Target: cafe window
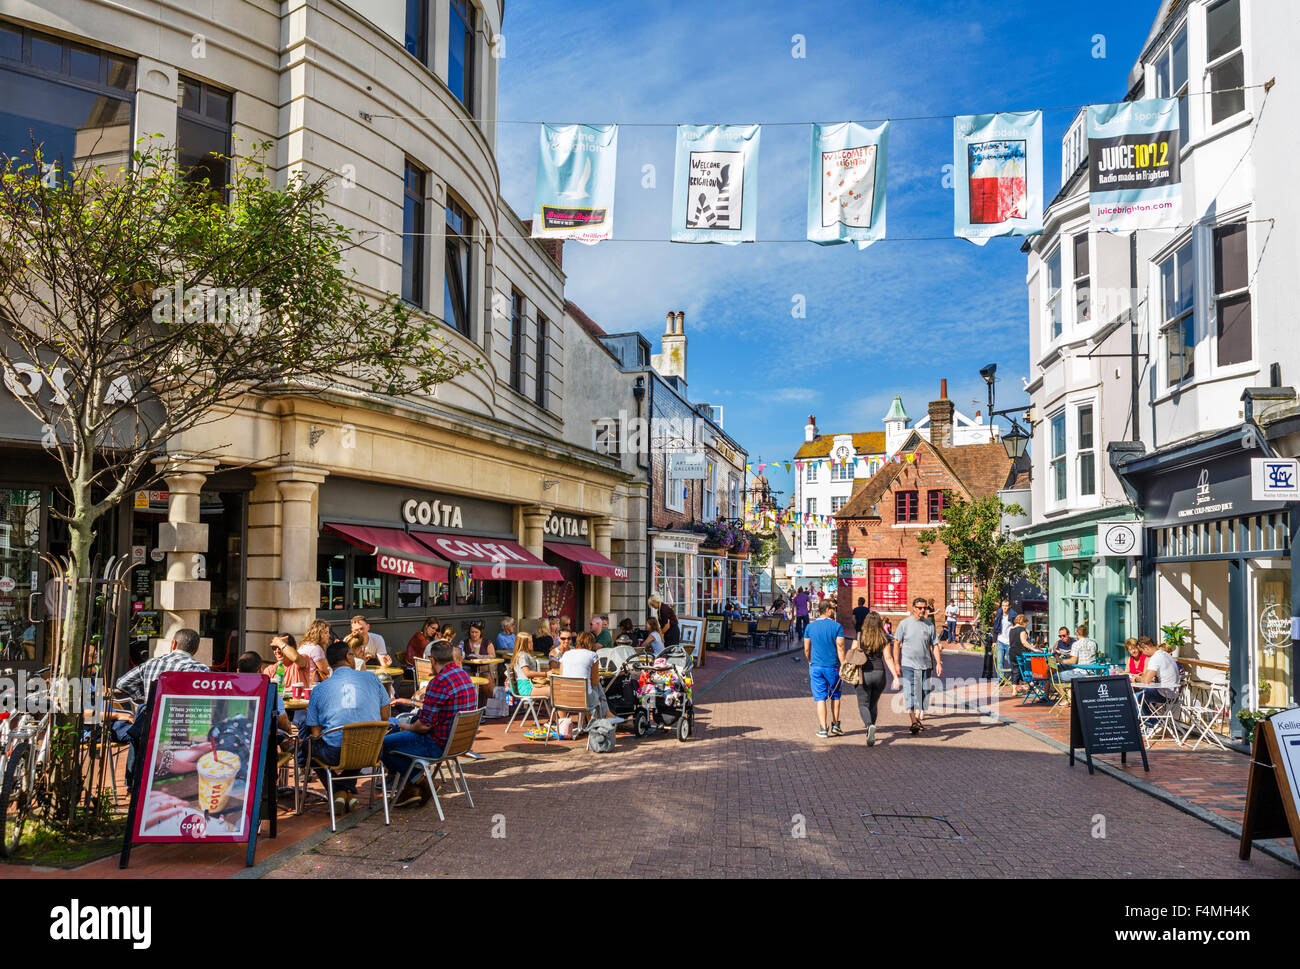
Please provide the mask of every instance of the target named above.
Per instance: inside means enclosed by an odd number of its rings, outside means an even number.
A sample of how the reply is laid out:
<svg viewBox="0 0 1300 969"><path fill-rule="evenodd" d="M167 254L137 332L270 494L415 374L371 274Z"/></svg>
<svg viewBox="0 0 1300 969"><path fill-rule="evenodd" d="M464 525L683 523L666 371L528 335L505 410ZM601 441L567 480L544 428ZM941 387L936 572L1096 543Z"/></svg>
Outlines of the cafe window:
<svg viewBox="0 0 1300 969"><path fill-rule="evenodd" d="M449 0L449 42L448 87L470 113L475 110L474 84L476 65L475 52L476 48L477 10L468 0Z"/></svg>
<svg viewBox="0 0 1300 969"><path fill-rule="evenodd" d="M323 612L358 613L383 613L385 609L384 594L386 576L377 570L375 557L359 552L349 547L322 540L317 559L317 579L320 589L319 610Z"/></svg>
<svg viewBox="0 0 1300 969"><path fill-rule="evenodd" d="M419 308L425 308L425 234L427 230L426 217L426 172L408 159L405 163L404 180L402 257L402 299Z"/></svg>
<svg viewBox="0 0 1300 969"><path fill-rule="evenodd" d="M1163 49L1155 62L1156 98L1178 98L1180 138L1180 149L1187 146L1189 138L1188 118L1189 114L1188 81L1189 74L1187 36L1186 26L1178 31L1170 44Z"/></svg>
<svg viewBox="0 0 1300 969"><path fill-rule="evenodd" d="M684 614L689 604L687 600L687 557L685 553L665 552L656 552L654 556L654 589L665 604L673 607L680 614Z"/></svg>
<svg viewBox="0 0 1300 969"><path fill-rule="evenodd" d="M472 259L471 240L474 221L455 200L449 199L446 205L446 254L444 308L444 323L467 336L471 336L470 304Z"/></svg>
<svg viewBox="0 0 1300 969"><path fill-rule="evenodd" d="M1213 126L1245 110L1245 93L1242 89L1245 83L1240 12L1240 0L1222 0L1206 9L1206 71L1208 79L1210 122Z"/></svg>
<svg viewBox="0 0 1300 969"><path fill-rule="evenodd" d="M524 321L525 313L523 296L517 290L511 290L511 342L510 365L510 385L513 390L522 393L523 389L524 363Z"/></svg>
<svg viewBox="0 0 1300 969"><path fill-rule="evenodd" d="M0 22L0 90L5 91L5 104L0 116L0 157L17 157L19 165L34 163L31 153L35 145L43 155L41 177L50 180L86 166L100 166L110 173L130 164L132 115L136 75L134 60Z"/></svg>
<svg viewBox="0 0 1300 969"><path fill-rule="evenodd" d="M1214 299L1217 341L1217 364L1223 366L1248 362L1252 359L1252 315L1247 244L1248 238L1246 221L1215 227L1213 236L1214 282Z"/></svg>
<svg viewBox="0 0 1300 969"><path fill-rule="evenodd" d="M216 198L225 199L231 178L232 132L232 94L200 81L180 75L181 101L177 114L177 164L187 182L204 188Z"/></svg>
<svg viewBox="0 0 1300 969"><path fill-rule="evenodd" d="M720 612L725 604L727 574L725 557L705 555L699 555L696 560L697 564L696 592L697 596L697 608L700 615L712 612Z"/></svg>
<svg viewBox="0 0 1300 969"><path fill-rule="evenodd" d="M1194 376L1194 289L1193 246L1190 237L1164 260L1159 265L1162 315L1161 333L1165 342L1166 384L1172 387Z"/></svg>
<svg viewBox="0 0 1300 969"><path fill-rule="evenodd" d="M380 611L384 610L384 594L385 574L378 571L376 558L371 555L354 555L352 565L353 573L351 585L351 596L349 608L357 612Z"/></svg>
<svg viewBox="0 0 1300 969"><path fill-rule="evenodd" d="M915 490L895 491L895 523L914 523L919 521L919 492Z"/></svg>

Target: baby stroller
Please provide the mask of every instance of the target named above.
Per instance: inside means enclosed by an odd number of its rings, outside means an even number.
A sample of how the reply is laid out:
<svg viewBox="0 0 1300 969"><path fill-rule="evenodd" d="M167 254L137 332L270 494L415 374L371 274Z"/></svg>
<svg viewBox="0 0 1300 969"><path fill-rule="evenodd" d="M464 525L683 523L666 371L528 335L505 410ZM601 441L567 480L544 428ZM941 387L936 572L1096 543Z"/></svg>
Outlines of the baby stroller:
<svg viewBox="0 0 1300 969"><path fill-rule="evenodd" d="M657 659L643 654L636 654L626 658L617 669L616 674L606 687L606 696L612 712L630 723L636 736L642 737L649 733L652 724L664 729L675 729L679 740L684 742L691 736L694 720L691 671L693 664L689 654L680 646L665 648Z"/></svg>

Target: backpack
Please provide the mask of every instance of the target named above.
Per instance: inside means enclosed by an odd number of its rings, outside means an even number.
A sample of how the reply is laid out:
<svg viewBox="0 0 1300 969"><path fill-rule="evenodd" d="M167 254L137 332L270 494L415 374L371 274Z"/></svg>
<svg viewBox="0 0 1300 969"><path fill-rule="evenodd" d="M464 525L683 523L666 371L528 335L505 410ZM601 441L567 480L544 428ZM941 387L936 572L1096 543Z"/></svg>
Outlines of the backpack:
<svg viewBox="0 0 1300 969"><path fill-rule="evenodd" d="M588 732L588 749L595 752L612 752L615 748L616 725L612 719L600 719L593 722L590 726Z"/></svg>

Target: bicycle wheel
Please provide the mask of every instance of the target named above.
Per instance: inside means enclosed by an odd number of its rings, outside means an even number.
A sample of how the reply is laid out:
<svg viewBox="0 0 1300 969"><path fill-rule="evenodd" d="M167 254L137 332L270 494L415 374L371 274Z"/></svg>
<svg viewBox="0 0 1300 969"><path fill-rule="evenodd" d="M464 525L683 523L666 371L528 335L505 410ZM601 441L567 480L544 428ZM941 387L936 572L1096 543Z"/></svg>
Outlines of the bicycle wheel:
<svg viewBox="0 0 1300 969"><path fill-rule="evenodd" d="M11 857L17 850L23 830L32 806L30 784L31 772L28 765L29 743L21 742L10 752L3 778L0 782L0 857Z"/></svg>

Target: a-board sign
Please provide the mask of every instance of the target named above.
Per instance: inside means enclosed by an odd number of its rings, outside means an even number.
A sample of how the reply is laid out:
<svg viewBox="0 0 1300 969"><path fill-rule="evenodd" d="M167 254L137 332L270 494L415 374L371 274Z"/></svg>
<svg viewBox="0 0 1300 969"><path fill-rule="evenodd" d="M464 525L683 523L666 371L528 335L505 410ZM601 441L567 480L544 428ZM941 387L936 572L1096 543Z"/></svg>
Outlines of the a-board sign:
<svg viewBox="0 0 1300 969"><path fill-rule="evenodd" d="M707 647L720 647L723 642L726 617L721 614L705 614L705 627L704 642Z"/></svg>
<svg viewBox="0 0 1300 969"><path fill-rule="evenodd" d="M1239 856L1244 860L1249 858L1252 840L1290 837L1300 857L1300 708L1277 713L1257 723L1248 783Z"/></svg>
<svg viewBox="0 0 1300 969"><path fill-rule="evenodd" d="M1083 747L1090 775L1095 772L1092 758L1094 754L1121 753L1121 762L1126 763L1126 753L1132 751L1141 753L1144 770L1150 771L1131 680L1125 675L1076 677L1070 680L1072 694L1069 763L1073 767L1076 748Z"/></svg>
<svg viewBox="0 0 1300 969"><path fill-rule="evenodd" d="M151 717L139 774L134 782L122 863L125 868L132 843L248 843L248 864L252 860L274 708L274 687L262 673L188 672L163 672L151 688Z"/></svg>
<svg viewBox="0 0 1300 969"><path fill-rule="evenodd" d="M691 655L696 666L703 666L705 661L704 634L705 619L697 617L679 617L678 621L681 631L680 645Z"/></svg>

